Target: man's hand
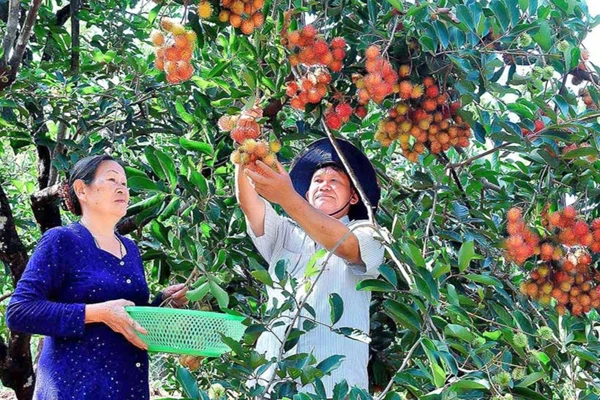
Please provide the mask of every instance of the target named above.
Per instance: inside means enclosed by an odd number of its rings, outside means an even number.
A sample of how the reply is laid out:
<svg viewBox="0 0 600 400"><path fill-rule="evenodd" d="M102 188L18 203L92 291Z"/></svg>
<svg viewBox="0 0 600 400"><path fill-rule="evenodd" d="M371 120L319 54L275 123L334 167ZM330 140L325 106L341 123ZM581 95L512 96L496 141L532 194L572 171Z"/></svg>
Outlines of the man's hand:
<svg viewBox="0 0 600 400"><path fill-rule="evenodd" d="M249 169L245 169L244 172L252 181L255 190L258 194L269 202L281 205L287 200L296 195L294 188L288 173L278 161L277 164L278 173L261 161L256 161L257 167L263 174L255 172Z"/></svg>

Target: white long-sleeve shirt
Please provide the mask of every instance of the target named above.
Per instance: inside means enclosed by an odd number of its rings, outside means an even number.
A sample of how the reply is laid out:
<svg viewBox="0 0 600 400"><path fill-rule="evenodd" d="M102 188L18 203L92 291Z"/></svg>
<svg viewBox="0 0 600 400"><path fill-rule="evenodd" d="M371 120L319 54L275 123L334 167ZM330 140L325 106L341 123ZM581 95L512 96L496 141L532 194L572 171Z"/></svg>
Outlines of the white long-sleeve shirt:
<svg viewBox="0 0 600 400"><path fill-rule="evenodd" d="M335 292L343 299L344 313L333 328L349 327L354 328L369 334L369 310L371 293L367 291L356 291L356 285L363 279L376 277L379 273L378 269L383 260L384 249L374 230L368 227L358 227L352 231L358 239L361 258L364 265L352 264L337 256L332 255L307 302L315 310L316 320L331 326L329 296ZM305 268L312 256L322 247L308 236L293 220L278 215L269 203L265 201L264 235L257 237L247 222L247 231L257 249L269 265L269 272L274 281L278 280L275 273L275 267L279 260L288 260L288 273L300 283L306 281ZM322 379L328 397L332 397L334 385L345 378L349 385L368 389L368 379L367 368L369 352L368 344L354 340L333 332L326 326L320 325L301 336L297 345L284 355L312 353L319 362L333 355L345 355L340 367ZM258 340L256 350L266 355L267 359L277 356L285 333L286 325L274 328L274 333L264 332ZM275 300L280 304L285 299L280 290L272 287L268 287L268 306L272 307ZM261 376L261 383L266 384L272 374L273 367ZM365 221L349 221L348 216L339 219L351 229L354 224ZM296 295L299 299L305 296L305 291L300 289ZM304 319L300 318L296 323L297 327L302 328ZM285 314L291 316L296 314L294 310ZM301 390L313 392L310 386ZM318 263L322 264L326 257L322 257ZM304 284L299 284L298 288L303 288ZM309 315L306 311L301 315ZM289 318L283 320L290 322Z"/></svg>

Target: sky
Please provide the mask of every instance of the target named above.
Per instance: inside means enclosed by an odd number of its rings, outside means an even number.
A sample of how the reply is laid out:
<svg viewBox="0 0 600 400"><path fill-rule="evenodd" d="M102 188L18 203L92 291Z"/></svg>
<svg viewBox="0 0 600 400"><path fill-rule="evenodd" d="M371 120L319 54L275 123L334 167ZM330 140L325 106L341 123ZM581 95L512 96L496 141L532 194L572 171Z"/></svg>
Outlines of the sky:
<svg viewBox="0 0 600 400"><path fill-rule="evenodd" d="M600 25L595 27L593 31L589 33L584 42L585 47L589 50L590 54L590 60L596 65L600 65L600 49L598 45L597 45L600 41ZM600 0L587 0L588 8L591 16L595 16L600 14Z"/></svg>

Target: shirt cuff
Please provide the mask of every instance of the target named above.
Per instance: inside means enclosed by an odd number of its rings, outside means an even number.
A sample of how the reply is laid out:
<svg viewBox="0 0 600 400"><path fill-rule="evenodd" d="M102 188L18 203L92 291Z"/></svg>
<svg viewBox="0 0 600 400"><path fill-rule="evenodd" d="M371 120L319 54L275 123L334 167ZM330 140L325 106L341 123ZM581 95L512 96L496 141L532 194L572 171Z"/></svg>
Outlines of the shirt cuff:
<svg viewBox="0 0 600 400"><path fill-rule="evenodd" d="M357 238L359 245L360 254L363 264L355 264L348 261L344 260L347 266L355 275L360 276L376 278L379 274L379 267L383 261L383 257L384 249L374 230L368 227L361 227L352 231Z"/></svg>

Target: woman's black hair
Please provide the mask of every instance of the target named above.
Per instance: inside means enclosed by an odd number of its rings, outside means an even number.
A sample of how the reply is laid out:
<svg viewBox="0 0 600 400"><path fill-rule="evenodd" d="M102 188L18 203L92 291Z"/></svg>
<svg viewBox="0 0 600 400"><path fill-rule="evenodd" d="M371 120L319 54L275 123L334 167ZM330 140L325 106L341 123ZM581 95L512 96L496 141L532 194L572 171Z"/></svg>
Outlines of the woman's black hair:
<svg viewBox="0 0 600 400"><path fill-rule="evenodd" d="M82 209L74 189L74 182L79 179L83 181L88 186L94 179L98 168L103 161L112 161L119 162L109 155L97 155L95 156L90 156L79 160L71 170L68 186L68 195L70 202L69 207L70 211L76 215L81 216L82 214Z"/></svg>

